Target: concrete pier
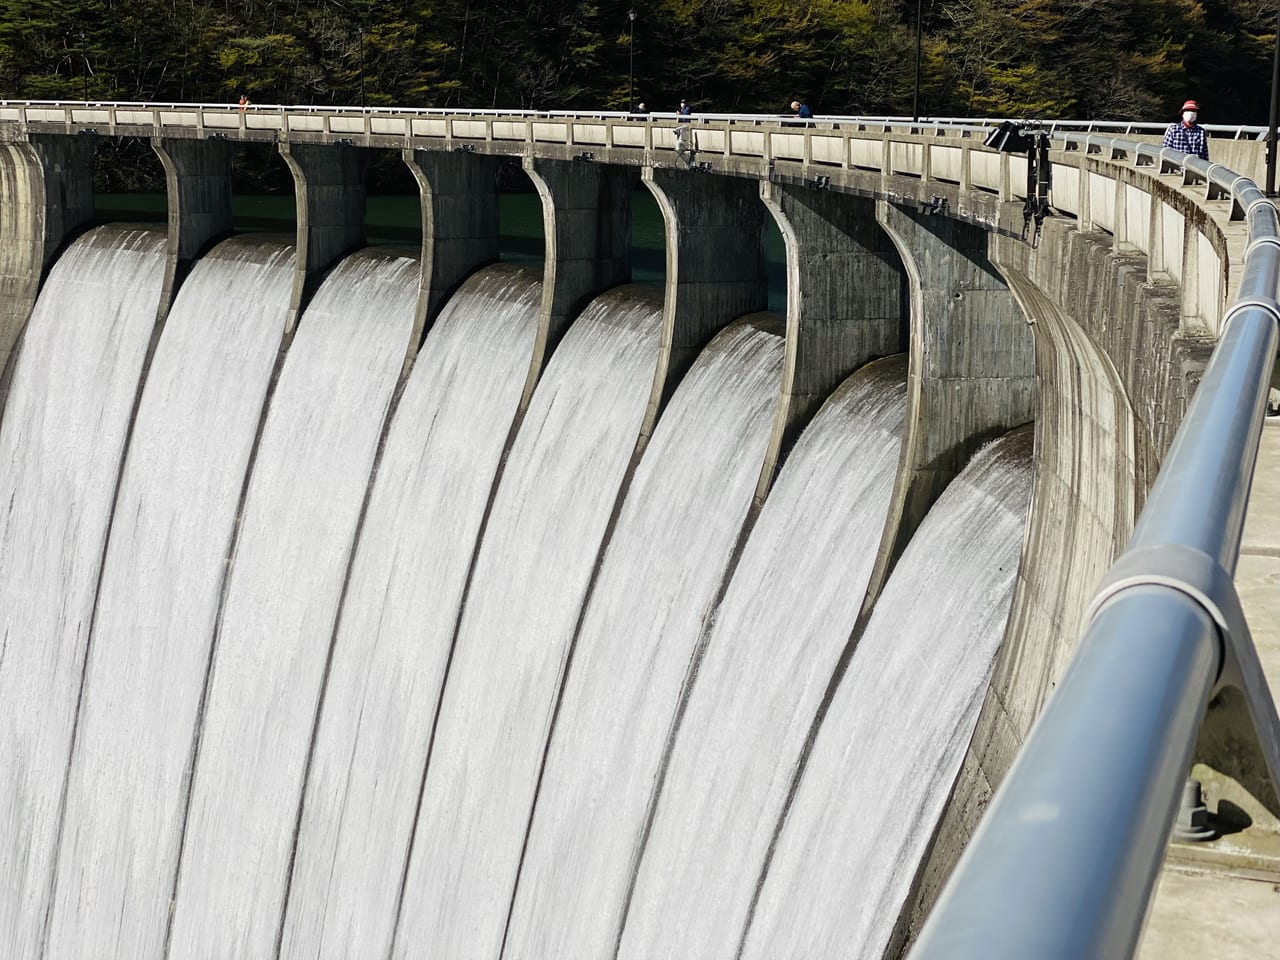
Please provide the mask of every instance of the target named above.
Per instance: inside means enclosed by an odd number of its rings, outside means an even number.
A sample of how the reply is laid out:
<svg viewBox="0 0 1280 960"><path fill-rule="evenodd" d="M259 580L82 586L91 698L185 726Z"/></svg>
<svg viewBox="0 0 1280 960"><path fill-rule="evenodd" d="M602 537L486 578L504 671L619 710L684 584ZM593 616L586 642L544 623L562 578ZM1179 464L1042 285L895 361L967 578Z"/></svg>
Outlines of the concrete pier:
<svg viewBox="0 0 1280 960"><path fill-rule="evenodd" d="M777 222L785 243L787 275L787 334L783 384L769 450L757 491L757 499L764 498L780 463L800 431L831 392L849 373L869 360L901 351L906 313L902 260L876 221L874 200L762 180L759 186L761 200Z"/></svg>
<svg viewBox="0 0 1280 960"><path fill-rule="evenodd" d="M233 147L229 142L163 138L153 138L152 145L165 171L168 218L168 236L166 274L160 304L160 314L166 314L179 287L199 255L217 241L233 232L231 175Z"/></svg>
<svg viewBox="0 0 1280 960"><path fill-rule="evenodd" d="M934 501L982 443L1033 419L1036 390L1032 334L1006 283L987 256L987 233L972 225L878 201L877 216L899 250L910 278L912 315L906 422L899 468L880 552L868 590L868 603L873 603L894 563Z"/></svg>
<svg viewBox="0 0 1280 960"><path fill-rule="evenodd" d="M526 408L545 362L576 314L597 294L630 279L629 251L631 218L630 196L636 180L636 171L586 161L567 161L526 156L522 164L542 200L545 246L543 301L534 356L521 407Z"/></svg>
<svg viewBox="0 0 1280 960"><path fill-rule="evenodd" d="M422 228L422 269L417 317L409 353L414 353L445 302L463 280L478 268L498 259L499 220L497 182L501 162L499 158L437 151L405 150L401 156L419 184Z"/></svg>
<svg viewBox="0 0 1280 960"><path fill-rule="evenodd" d="M654 197L664 221L666 265L662 351L654 391L643 432L646 437L651 433L660 411L700 351L720 329L739 317L766 309L768 300L763 241L764 212L755 183L749 180L717 176L691 176L673 169L645 167L641 181Z"/></svg>
<svg viewBox="0 0 1280 960"><path fill-rule="evenodd" d="M0 143L0 201L5 209L0 221L0 408L7 392L8 363L35 302L43 278L63 244L94 218L93 159L97 141L93 136L68 137L33 133L27 141Z"/></svg>
<svg viewBox="0 0 1280 960"><path fill-rule="evenodd" d="M295 185L297 237L295 252L295 282L286 330L292 331L299 315L319 283L322 271L333 265L340 257L365 243L365 159L357 149L349 146L281 142L278 147L293 176Z"/></svg>

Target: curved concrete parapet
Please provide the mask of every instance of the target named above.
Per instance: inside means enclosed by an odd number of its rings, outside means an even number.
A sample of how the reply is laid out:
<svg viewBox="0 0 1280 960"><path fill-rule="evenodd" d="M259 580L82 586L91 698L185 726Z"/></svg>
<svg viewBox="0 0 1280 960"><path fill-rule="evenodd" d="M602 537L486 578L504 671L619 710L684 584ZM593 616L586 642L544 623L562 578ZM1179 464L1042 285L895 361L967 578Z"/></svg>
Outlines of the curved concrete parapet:
<svg viewBox="0 0 1280 960"><path fill-rule="evenodd" d="M526 409L545 362L580 309L595 295L630 279L629 249L631 216L630 195L635 177L634 171L587 161L567 161L526 156L523 165L542 201L545 245L543 301L532 366L526 384L521 409Z"/></svg>
<svg viewBox="0 0 1280 960"><path fill-rule="evenodd" d="M412 361L423 338L450 295L475 270L499 258L499 222L497 181L501 160L494 157L420 150L404 150L401 156L419 185L422 231L421 274L419 299L414 335L409 346L408 363Z"/></svg>
<svg viewBox="0 0 1280 960"><path fill-rule="evenodd" d="M894 563L933 502L981 443L1033 419L1036 387L1032 336L1020 309L987 253L987 233L972 225L878 201L877 216L902 256L910 279L912 312L907 418L898 473L880 552L868 590L868 604L874 603Z"/></svg>
<svg viewBox="0 0 1280 960"><path fill-rule="evenodd" d="M869 360L899 352L905 315L903 262L875 218L873 200L768 181L760 181L760 198L777 223L785 244L787 277L787 335L783 382L769 450L757 490L758 501L767 494L780 463L800 431L831 392L851 372Z"/></svg>
<svg viewBox="0 0 1280 960"><path fill-rule="evenodd" d="M162 315L167 313L180 285L200 254L233 231L231 174L233 147L229 142L156 137L151 140L153 149L159 158L165 172L168 218L167 260L165 280L159 308Z"/></svg>
<svg viewBox="0 0 1280 960"><path fill-rule="evenodd" d="M0 197L5 213L0 219L0 408L7 393L9 361L33 307L45 273L67 240L94 217L93 166L96 138L33 134L26 141L0 142Z"/></svg>
<svg viewBox="0 0 1280 960"><path fill-rule="evenodd" d="M281 142L277 147L293 175L295 187L297 237L295 251L295 281L286 331L292 331L300 314L319 283L322 271L333 265L342 255L365 244L365 159L355 148L347 146Z"/></svg>
<svg viewBox="0 0 1280 960"><path fill-rule="evenodd" d="M654 197L664 220L666 269L661 357L642 435L650 436L663 406L700 351L718 331L737 318L766 308L768 299L763 246L763 208L753 181L719 176L694 177L671 169L648 167L642 171L642 182Z"/></svg>

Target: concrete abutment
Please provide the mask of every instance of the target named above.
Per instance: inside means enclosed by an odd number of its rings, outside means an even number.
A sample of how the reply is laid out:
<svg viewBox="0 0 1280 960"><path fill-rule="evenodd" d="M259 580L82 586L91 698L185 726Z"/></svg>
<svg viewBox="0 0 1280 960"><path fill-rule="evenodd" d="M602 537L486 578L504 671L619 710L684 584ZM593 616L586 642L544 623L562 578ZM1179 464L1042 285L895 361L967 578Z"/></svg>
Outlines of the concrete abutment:
<svg viewBox="0 0 1280 960"><path fill-rule="evenodd" d="M93 163L97 140L93 135L70 137L32 133L26 141L0 142L0 204L4 211L0 221L0 409L7 394L10 362L33 307L45 274L66 242L94 217Z"/></svg>

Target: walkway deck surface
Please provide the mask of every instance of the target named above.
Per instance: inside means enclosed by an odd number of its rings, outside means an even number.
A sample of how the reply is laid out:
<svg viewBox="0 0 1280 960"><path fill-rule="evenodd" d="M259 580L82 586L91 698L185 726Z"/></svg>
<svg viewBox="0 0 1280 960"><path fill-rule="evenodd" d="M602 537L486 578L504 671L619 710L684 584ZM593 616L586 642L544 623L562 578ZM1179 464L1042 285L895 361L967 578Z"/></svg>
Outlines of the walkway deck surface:
<svg viewBox="0 0 1280 960"><path fill-rule="evenodd" d="M1144 960L1250 960L1280 956L1280 823L1257 807L1247 811L1255 822L1242 834L1225 837L1194 852L1174 844L1164 867L1138 954ZM1273 695L1280 699L1280 418L1267 419L1249 503L1243 547L1236 575L1236 585ZM1196 865L1189 858L1216 856L1226 861L1223 865ZM1250 864L1241 863L1238 854L1245 843L1253 854Z"/></svg>

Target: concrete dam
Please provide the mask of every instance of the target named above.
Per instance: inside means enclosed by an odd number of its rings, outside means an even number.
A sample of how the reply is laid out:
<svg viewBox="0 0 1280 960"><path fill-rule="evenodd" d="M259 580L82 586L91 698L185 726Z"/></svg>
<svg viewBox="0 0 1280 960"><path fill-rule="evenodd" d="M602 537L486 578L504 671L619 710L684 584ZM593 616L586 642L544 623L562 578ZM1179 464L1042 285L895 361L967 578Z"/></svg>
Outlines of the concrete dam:
<svg viewBox="0 0 1280 960"><path fill-rule="evenodd" d="M1133 138L1069 131L1047 144L1052 208L1034 211L1035 157L988 148L974 126L849 118L796 127L768 118L702 118L678 140L671 120L616 116L3 102L0 116L0 744L0 939L5 957L880 958L908 952L1098 611L1090 602L1131 537L1218 344L1251 294L1265 204L1206 166ZM1168 857L1267 877L1277 820L1266 712L1253 708L1261 751L1204 733L1186 749L1211 803L1244 811L1251 823L1209 847L1174 844ZM107 136L149 141L166 175L168 227L94 222L94 152ZM288 238L235 232L232 159L246 142L280 151L296 185L296 234ZM396 151L420 187L421 250L365 245L365 170L372 150ZM499 263L499 169L527 178L543 209L543 265ZM666 237L663 287L630 282L630 205L637 189L656 200ZM786 311L768 313L763 233L772 223L785 243ZM1263 583L1278 552L1258 529L1242 544ZM1260 145L1221 143L1236 169L1253 172ZM1255 635L1264 621L1236 576ZM1255 694L1247 657L1236 687Z"/></svg>

